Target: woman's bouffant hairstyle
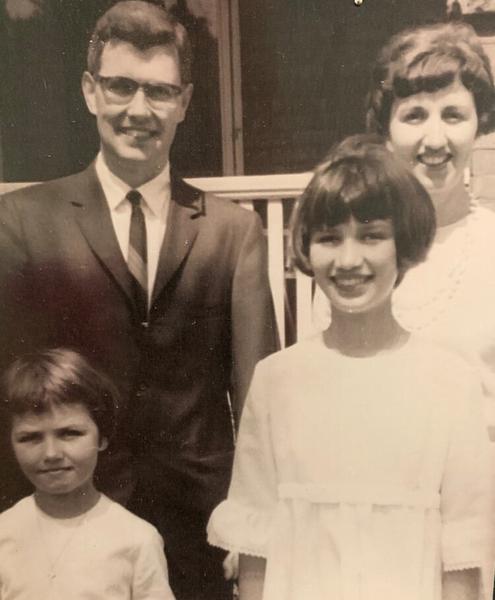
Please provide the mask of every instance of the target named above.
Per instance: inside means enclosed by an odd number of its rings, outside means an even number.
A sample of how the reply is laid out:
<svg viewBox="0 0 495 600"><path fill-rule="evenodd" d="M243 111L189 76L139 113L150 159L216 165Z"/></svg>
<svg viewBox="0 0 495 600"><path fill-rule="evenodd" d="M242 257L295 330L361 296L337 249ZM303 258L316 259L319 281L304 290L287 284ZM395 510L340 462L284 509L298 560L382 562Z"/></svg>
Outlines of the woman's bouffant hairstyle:
<svg viewBox="0 0 495 600"><path fill-rule="evenodd" d="M115 387L108 377L92 367L86 359L76 352L65 348L58 348L31 353L16 359L6 370L2 379L2 408L10 418L30 412L41 414L48 412L53 406L68 404L81 404L85 406L98 428L100 435L110 440L114 433L117 411L119 404L119 396Z"/></svg>
<svg viewBox="0 0 495 600"><path fill-rule="evenodd" d="M190 83L192 79L191 71L192 59L192 51L186 30L174 17L162 7L142 0L124 0L117 3L104 13L97 22L89 43L87 58L87 69L93 75L98 74L101 64L101 58L105 45L111 41L121 41L130 43L138 49L143 51L156 46L172 46L176 48L178 54L182 83Z"/></svg>
<svg viewBox="0 0 495 600"><path fill-rule="evenodd" d="M379 54L372 72L371 88L367 101L367 125L368 131L388 136L391 110L394 99L407 97L422 92L432 93L447 87L457 78L473 95L478 117L478 134L485 134L495 130L495 91L490 62L473 28L465 23L448 23L420 27L406 30L392 37Z"/></svg>
<svg viewBox="0 0 495 600"><path fill-rule="evenodd" d="M313 234L347 222L352 217L362 223L377 219L392 219L397 257L398 275L397 284L401 281L407 269L424 260L431 244L436 230L435 211L429 195L404 162L385 147L383 139L373 135L356 135L347 138L333 148L328 155L316 168L311 180L298 201L292 220L292 248L295 264L304 274L313 275L309 257L311 238Z"/></svg>

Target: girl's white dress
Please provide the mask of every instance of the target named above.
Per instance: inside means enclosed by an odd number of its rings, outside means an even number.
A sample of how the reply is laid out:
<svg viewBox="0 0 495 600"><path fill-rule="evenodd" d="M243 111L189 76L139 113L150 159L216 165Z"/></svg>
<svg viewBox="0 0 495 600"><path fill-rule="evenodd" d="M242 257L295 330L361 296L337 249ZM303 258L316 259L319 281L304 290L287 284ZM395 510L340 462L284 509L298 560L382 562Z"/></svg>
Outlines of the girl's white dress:
<svg viewBox="0 0 495 600"><path fill-rule="evenodd" d="M438 228L434 242L426 261L409 270L393 295L393 310L398 321L406 330L414 332L460 353L476 370L482 382L485 405L485 412L491 438L495 443L495 212L475 203L467 216L454 224ZM315 296L315 329L320 330L326 329L331 318L328 301L318 287Z"/></svg>
<svg viewBox="0 0 495 600"><path fill-rule="evenodd" d="M83 516L75 519L53 519L40 512L32 496L28 496L0 515L0 600L175 600L169 586L162 538L154 527L103 495L96 505Z"/></svg>
<svg viewBox="0 0 495 600"><path fill-rule="evenodd" d="M441 598L441 572L485 566L482 598L491 597L491 542L493 537L489 442L483 419L480 386L468 365L452 354L412 336L401 349L369 358L349 358L327 348L321 335L299 343L262 361L257 368L242 418L229 496L212 514L208 528L209 542L225 549L268 558L263 600L437 600Z"/></svg>

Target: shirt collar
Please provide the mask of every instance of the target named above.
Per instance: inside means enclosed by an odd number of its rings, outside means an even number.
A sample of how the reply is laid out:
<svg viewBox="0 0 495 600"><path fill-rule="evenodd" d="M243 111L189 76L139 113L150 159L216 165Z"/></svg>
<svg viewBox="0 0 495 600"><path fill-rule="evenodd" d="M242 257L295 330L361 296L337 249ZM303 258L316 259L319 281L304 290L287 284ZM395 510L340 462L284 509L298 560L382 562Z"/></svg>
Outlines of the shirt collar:
<svg viewBox="0 0 495 600"><path fill-rule="evenodd" d="M165 168L153 179L136 188L142 195L146 204L155 216L159 217L164 214L170 198L170 166L168 161ZM106 163L100 151L96 159L95 168L97 175L102 187L108 204L111 211L117 209L125 200L125 196L132 188L126 183L111 172Z"/></svg>

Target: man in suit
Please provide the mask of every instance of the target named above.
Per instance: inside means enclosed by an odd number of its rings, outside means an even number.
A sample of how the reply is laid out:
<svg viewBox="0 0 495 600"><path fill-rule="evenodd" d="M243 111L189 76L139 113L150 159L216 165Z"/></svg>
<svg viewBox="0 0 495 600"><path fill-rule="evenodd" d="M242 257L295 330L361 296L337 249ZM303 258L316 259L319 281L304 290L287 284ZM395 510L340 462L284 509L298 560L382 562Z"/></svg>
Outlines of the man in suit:
<svg viewBox="0 0 495 600"><path fill-rule="evenodd" d="M114 445L100 468L100 487L155 524L164 536L172 589L179 600L229 598L230 589L222 577L222 553L206 544L205 526L211 510L226 495L232 463L234 430L256 361L276 349L277 342L261 224L256 214L222 200L204 200L177 178L169 164L169 152L178 124L184 119L192 93L189 46L185 30L161 7L138 0L118 2L99 19L90 43L87 69L81 82L88 109L95 115L101 143L96 161L81 173L7 194L0 203L0 294L1 358L3 365L21 353L40 347L68 346L78 350L111 375L122 391L123 401ZM4 506L20 493L12 473L2 481Z"/></svg>

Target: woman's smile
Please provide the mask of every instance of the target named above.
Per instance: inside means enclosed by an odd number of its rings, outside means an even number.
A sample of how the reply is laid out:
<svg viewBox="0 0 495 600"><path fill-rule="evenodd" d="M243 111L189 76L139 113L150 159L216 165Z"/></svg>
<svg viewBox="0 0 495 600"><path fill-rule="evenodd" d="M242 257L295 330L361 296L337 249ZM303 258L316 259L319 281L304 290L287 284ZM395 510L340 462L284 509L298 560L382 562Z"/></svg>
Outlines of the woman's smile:
<svg viewBox="0 0 495 600"><path fill-rule="evenodd" d="M473 146L478 130L478 119L473 94L459 80L455 80L451 85L434 92L422 92L402 98L396 98L393 103L389 127L389 144L392 149L409 163L418 179L430 193L434 193L434 204L439 201L438 194L442 195L441 201L452 197L451 190L464 187L464 172L469 163Z"/></svg>
<svg viewBox="0 0 495 600"><path fill-rule="evenodd" d="M425 152L417 155L416 160L424 165L428 168L435 170L440 170L447 166L452 159L452 154L448 152L437 153Z"/></svg>

